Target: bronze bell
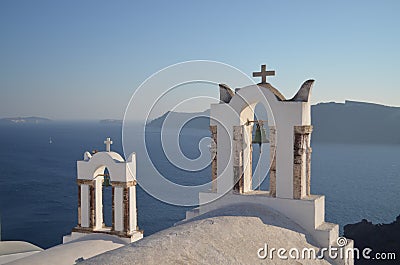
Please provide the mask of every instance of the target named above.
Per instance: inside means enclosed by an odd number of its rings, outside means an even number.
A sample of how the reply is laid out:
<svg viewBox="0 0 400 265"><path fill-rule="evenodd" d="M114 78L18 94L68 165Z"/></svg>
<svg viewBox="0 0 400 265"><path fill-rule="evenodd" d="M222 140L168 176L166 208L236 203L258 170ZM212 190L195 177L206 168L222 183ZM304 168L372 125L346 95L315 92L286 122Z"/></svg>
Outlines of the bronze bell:
<svg viewBox="0 0 400 265"><path fill-rule="evenodd" d="M264 143L269 143L269 140L267 139L266 132L261 122L257 122L256 125L257 126L256 129L255 135L252 141L253 144L259 144L260 146Z"/></svg>
<svg viewBox="0 0 400 265"><path fill-rule="evenodd" d="M104 176L103 187L107 187L111 186L110 180L110 176L108 174L104 174Z"/></svg>

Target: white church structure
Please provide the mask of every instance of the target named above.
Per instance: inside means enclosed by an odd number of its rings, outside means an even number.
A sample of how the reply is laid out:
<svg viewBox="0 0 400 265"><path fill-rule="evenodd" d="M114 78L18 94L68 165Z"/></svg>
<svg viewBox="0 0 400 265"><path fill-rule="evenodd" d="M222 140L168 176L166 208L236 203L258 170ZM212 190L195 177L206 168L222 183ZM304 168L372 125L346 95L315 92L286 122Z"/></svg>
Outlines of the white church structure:
<svg viewBox="0 0 400 265"><path fill-rule="evenodd" d="M226 85L220 85L220 103L210 105L210 127L212 142L211 180L212 184L210 191L199 193L199 207L187 212L186 219L171 228L143 238L143 231L138 228L136 201L136 154L132 153L126 160L118 153L111 151L111 138L105 140L106 150L93 153L85 152L82 160L77 162L78 216L77 224L69 235L64 236L62 244L18 260L13 264L110 264L189 264L198 262L204 264L271 264L269 260L259 260L256 255L256 244L265 240L294 247L311 246L318 249L338 246L339 226L325 221L325 196L311 194L310 186L312 149L310 145L313 128L311 120L311 90L315 80L305 81L293 98L287 99L267 81L267 77L276 74L262 65L260 72L253 73L253 77L262 77L261 83L232 90ZM253 131L254 123L260 129L268 125L270 153L262 152L258 161L270 161L256 166L263 176L269 175L269 190L254 190L252 157ZM103 221L102 185L110 185L112 189L112 225L108 228ZM355 264L351 257L317 261L303 260L295 264ZM263 121L254 117L256 104L262 104L267 111L267 120ZM245 212L251 212L256 218L241 216ZM349 240L344 249L353 248L353 241ZM290 261L276 261L274 264L294 264Z"/></svg>
<svg viewBox="0 0 400 265"><path fill-rule="evenodd" d="M102 152L96 152L93 156L88 152L84 152L84 160L77 162L78 205L78 224L73 230L71 234L63 238L63 244L91 233L101 233L115 235L125 240L130 243L138 240L143 237L143 231L139 230L137 223L136 192L136 154L132 153L126 162L120 154L111 151L112 140L108 137L105 142L106 146L106 151ZM112 227L106 227L103 221L103 202L102 195L104 182L111 183L112 193ZM104 174L107 167L109 174Z"/></svg>
<svg viewBox="0 0 400 265"><path fill-rule="evenodd" d="M335 246L339 233L339 226L325 221L325 196L310 194L311 160L312 149L310 143L313 128L311 121L311 91L315 80L308 80L304 82L295 96L291 99L287 99L267 81L267 76L274 75L276 71L266 71L266 65L261 65L261 72L252 73L254 77L262 77L261 83L244 87L233 91L225 85L220 85L220 104L211 104L210 121L210 128L212 139L212 191L199 194L200 207L188 212L186 218L187 220L219 208L240 203L249 203L261 205L279 212L304 228L317 243L319 247ZM255 108L256 104L262 104L267 111L268 116L267 123L269 128L270 158L271 163L260 170L266 175L269 165L269 191L253 190L252 155L252 132L255 114ZM352 259L345 261L341 259L334 262L340 264L352 264ZM347 248L352 247L353 243L350 239ZM261 155L260 160L267 159Z"/></svg>

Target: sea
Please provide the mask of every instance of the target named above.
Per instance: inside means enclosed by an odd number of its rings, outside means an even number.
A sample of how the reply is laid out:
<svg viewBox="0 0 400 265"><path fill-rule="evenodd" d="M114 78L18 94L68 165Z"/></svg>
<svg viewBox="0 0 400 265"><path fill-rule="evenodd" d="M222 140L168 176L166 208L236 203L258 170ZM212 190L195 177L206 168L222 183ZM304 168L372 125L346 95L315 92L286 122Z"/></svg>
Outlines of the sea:
<svg viewBox="0 0 400 265"><path fill-rule="evenodd" d="M104 150L103 142L107 136L113 139L112 149L122 154L122 142L121 125L95 122L51 122L42 124L0 125L0 206L1 240L19 240L28 241L43 248L48 248L61 243L63 236L69 234L77 222L77 204L76 161L83 159L84 151ZM312 142L313 151L312 156L311 193L326 195L326 220L340 225L341 233L345 224L355 223L365 219L377 223L392 223L400 213L400 145L356 144L345 144ZM192 208L167 204L146 193L139 185L137 192L138 220L139 226L147 236L172 226L185 217L185 212ZM148 142L152 158L156 163L157 169L165 175L170 176L170 180L195 185L208 182L212 176L210 166L196 173L178 169L168 161L161 148L159 131L155 130L151 134L152 140ZM209 130L191 129L180 134L180 144L184 154L193 159L200 154L198 144L201 139L209 136ZM104 208L106 225L111 221L111 189L104 188L105 195ZM146 169L138 162L137 175L146 175ZM138 161L143 154L137 152Z"/></svg>

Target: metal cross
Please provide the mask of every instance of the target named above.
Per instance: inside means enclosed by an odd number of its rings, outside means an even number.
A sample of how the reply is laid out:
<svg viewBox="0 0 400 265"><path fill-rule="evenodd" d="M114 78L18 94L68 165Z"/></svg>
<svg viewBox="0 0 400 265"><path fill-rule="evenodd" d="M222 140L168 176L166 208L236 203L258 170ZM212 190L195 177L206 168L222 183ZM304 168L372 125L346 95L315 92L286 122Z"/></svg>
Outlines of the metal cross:
<svg viewBox="0 0 400 265"><path fill-rule="evenodd" d="M266 71L266 65L261 65L261 71L259 72L253 72L253 77L260 77L261 75L262 79L261 83L263 84L267 83L266 80L267 76L273 76L275 75L275 71Z"/></svg>
<svg viewBox="0 0 400 265"><path fill-rule="evenodd" d="M110 138L107 138L105 142L104 140L104 144L106 145L106 151L109 152L111 151L111 144L113 144L113 143Z"/></svg>

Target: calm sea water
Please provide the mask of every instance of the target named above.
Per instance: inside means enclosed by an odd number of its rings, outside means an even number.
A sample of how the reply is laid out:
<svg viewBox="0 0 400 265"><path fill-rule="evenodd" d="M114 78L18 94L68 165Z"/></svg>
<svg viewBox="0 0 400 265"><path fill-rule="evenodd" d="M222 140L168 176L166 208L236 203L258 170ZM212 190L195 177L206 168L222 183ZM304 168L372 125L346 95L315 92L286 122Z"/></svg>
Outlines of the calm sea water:
<svg viewBox="0 0 400 265"><path fill-rule="evenodd" d="M112 149L122 154L121 135L121 127L116 125L93 123L53 123L46 125L0 126L0 194L1 240L26 240L45 248L61 243L62 236L68 234L77 222L76 160L81 160L85 150L104 149L103 140L110 136L114 142ZM357 222L364 218L376 223L391 222L400 214L400 145L346 145L313 143L312 166L312 194L326 194L326 220L339 223L342 229L345 224ZM183 219L188 208L169 205L159 201L150 196L139 187L137 193L139 226L148 235L171 226L176 222ZM170 165L160 149L160 141L157 133L153 133L149 148L159 171L171 177L171 180L181 183L194 185L207 182L210 177L210 168L190 174ZM208 131L188 130L181 136L181 144L184 154L193 159L199 155L198 140L208 135ZM110 189L105 189L105 222L110 224L111 200ZM138 174L146 174L145 170L138 164ZM51 136L53 143L48 144ZM137 153L139 162L141 153Z"/></svg>

